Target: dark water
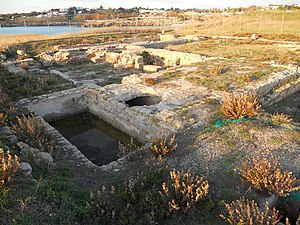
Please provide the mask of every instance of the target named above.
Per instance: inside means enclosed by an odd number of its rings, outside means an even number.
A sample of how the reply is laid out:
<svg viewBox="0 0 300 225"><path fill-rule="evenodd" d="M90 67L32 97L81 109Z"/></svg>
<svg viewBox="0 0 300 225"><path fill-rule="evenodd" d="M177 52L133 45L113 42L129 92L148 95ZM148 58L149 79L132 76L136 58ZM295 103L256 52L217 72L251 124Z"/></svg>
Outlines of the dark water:
<svg viewBox="0 0 300 225"><path fill-rule="evenodd" d="M126 146L130 144L132 138L126 134L116 129L97 117L89 113L83 113L67 118L54 121L49 123L54 127L66 138L73 144L90 160L95 164L99 166L107 164L118 159L119 142ZM137 140L133 142L137 145Z"/></svg>

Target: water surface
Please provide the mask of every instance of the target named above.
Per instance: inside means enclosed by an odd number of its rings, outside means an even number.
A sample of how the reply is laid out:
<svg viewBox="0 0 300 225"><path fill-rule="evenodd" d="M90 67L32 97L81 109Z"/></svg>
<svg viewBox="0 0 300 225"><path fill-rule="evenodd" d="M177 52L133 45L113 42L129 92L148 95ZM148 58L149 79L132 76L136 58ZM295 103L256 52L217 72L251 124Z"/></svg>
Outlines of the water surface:
<svg viewBox="0 0 300 225"><path fill-rule="evenodd" d="M91 161L98 166L105 165L109 163L118 159L119 142L120 143L126 146L130 144L132 140L132 138L126 134L116 129L104 121L93 115L89 113L82 113L77 115L67 118L54 121L49 123L54 127L66 138L73 144ZM138 144L137 141L134 140L135 144Z"/></svg>

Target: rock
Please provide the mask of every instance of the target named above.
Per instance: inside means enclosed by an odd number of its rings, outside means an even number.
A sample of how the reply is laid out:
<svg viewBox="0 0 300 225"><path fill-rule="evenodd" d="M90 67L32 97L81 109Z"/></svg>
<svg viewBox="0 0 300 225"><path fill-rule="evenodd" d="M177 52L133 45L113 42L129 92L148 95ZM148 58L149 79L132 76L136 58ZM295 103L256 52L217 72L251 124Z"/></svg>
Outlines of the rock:
<svg viewBox="0 0 300 225"><path fill-rule="evenodd" d="M27 177L31 176L32 172L32 168L30 164L26 162L21 162L19 166L18 171L23 175Z"/></svg>
<svg viewBox="0 0 300 225"><path fill-rule="evenodd" d="M7 59L7 56L5 54L1 53L0 54L0 59L5 60Z"/></svg>
<svg viewBox="0 0 300 225"><path fill-rule="evenodd" d="M13 134L9 127L8 126L4 126L1 130L1 134L5 136L9 135L13 135Z"/></svg>
<svg viewBox="0 0 300 225"><path fill-rule="evenodd" d="M6 137L7 141L13 145L17 144L18 140L19 139L15 136L17 135L10 135Z"/></svg>
<svg viewBox="0 0 300 225"><path fill-rule="evenodd" d="M42 166L46 165L45 166L53 165L53 158L49 153L45 152L38 152L40 153L36 154L35 158L35 162L39 165Z"/></svg>
<svg viewBox="0 0 300 225"><path fill-rule="evenodd" d="M1 134L3 135L5 139L13 145L15 145L18 141L17 137L14 135L8 126L4 126L1 130Z"/></svg>
<svg viewBox="0 0 300 225"><path fill-rule="evenodd" d="M146 72L157 72L163 70L163 68L159 66L151 65L144 65L143 70Z"/></svg>
<svg viewBox="0 0 300 225"><path fill-rule="evenodd" d="M17 74L25 75L27 72L26 70L18 66L17 67L14 63L8 62L10 63L3 63L4 66L10 73Z"/></svg>
<svg viewBox="0 0 300 225"><path fill-rule="evenodd" d="M251 39L253 40L257 40L258 38L259 37L255 34L252 34Z"/></svg>
<svg viewBox="0 0 300 225"><path fill-rule="evenodd" d="M29 68L29 64L25 62L24 62L20 64L20 67L25 70L27 71Z"/></svg>
<svg viewBox="0 0 300 225"><path fill-rule="evenodd" d="M17 145L21 151L20 152L21 156L25 157L29 157L30 158L34 156L40 152L40 150L36 149L29 145L23 142L18 142Z"/></svg>
<svg viewBox="0 0 300 225"><path fill-rule="evenodd" d="M16 51L17 55L21 56L26 54L25 53L23 50L18 50Z"/></svg>
<svg viewBox="0 0 300 225"><path fill-rule="evenodd" d="M131 74L133 75L123 77L122 82L122 84L128 84L130 83L134 84L143 83L143 81L142 77L136 74Z"/></svg>
<svg viewBox="0 0 300 225"><path fill-rule="evenodd" d="M94 63L99 63L103 61L102 59L97 57L97 56L93 57L92 56L91 61Z"/></svg>

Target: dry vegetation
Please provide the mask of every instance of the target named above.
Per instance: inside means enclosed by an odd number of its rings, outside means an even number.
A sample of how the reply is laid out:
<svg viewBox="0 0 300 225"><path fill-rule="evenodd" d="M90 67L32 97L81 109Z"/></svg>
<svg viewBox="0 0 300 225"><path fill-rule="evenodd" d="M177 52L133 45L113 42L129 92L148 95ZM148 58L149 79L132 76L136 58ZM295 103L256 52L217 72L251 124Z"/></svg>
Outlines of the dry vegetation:
<svg viewBox="0 0 300 225"><path fill-rule="evenodd" d="M278 212L274 207L271 211L268 207L263 211L261 211L258 206L254 201L255 200L250 201L244 197L242 197L238 200L234 201L229 204L225 204L228 214L226 215L221 214L221 217L229 223L235 225L270 225L277 225L280 221Z"/></svg>
<svg viewBox="0 0 300 225"><path fill-rule="evenodd" d="M292 122L292 117L291 119L288 115L281 113L276 113L272 115L271 119L274 124L277 124L288 123Z"/></svg>
<svg viewBox="0 0 300 225"><path fill-rule="evenodd" d="M300 186L294 187L296 179L291 172L285 171L281 168L278 162L273 160L271 162L267 159L259 159L255 158L250 162L245 162L240 170L240 174L250 183L252 184L254 188L258 189L260 191L270 193L277 194L281 196L287 196L291 192L296 190L300 190Z"/></svg>
<svg viewBox="0 0 300 225"><path fill-rule="evenodd" d="M203 21L195 22L181 29L176 31L176 33L181 34L220 35L233 35L243 33L250 33L281 34L293 34L298 36L298 41L300 40L299 38L300 32L297 26L299 22L300 18L299 10L295 10L291 12L281 11L267 11L251 10L241 15L237 15L229 16L219 14L215 14L211 17L205 17Z"/></svg>
<svg viewBox="0 0 300 225"><path fill-rule="evenodd" d="M258 115L260 107L258 99L253 93L249 93L247 94L231 94L226 96L223 100L223 102L221 106L221 111L227 118L232 119L238 119L246 117L253 117L257 115Z"/></svg>
<svg viewBox="0 0 300 225"><path fill-rule="evenodd" d="M17 123L13 124L12 126L12 130L19 138L21 140L38 149L42 151L48 152L51 154L53 153L54 145L54 141L47 133L45 125L43 124L41 120L36 117L32 114L28 116L25 116L24 113L21 117L17 117Z"/></svg>
<svg viewBox="0 0 300 225"><path fill-rule="evenodd" d="M161 193L163 197L169 206L169 210L171 211L183 213L188 213L189 210L195 207L199 204L201 199L208 194L208 190L209 186L207 181L206 181L201 177L195 176L188 172L181 172L173 170L174 171L170 171L170 175L172 182L172 187L168 188L165 182L161 185L163 190Z"/></svg>
<svg viewBox="0 0 300 225"><path fill-rule="evenodd" d="M15 175L19 166L19 158L15 155L11 155L9 150L5 151L7 152L5 153L3 148L0 148L0 186L7 184Z"/></svg>
<svg viewBox="0 0 300 225"><path fill-rule="evenodd" d="M175 134L171 137L163 131L162 132L157 138L156 138L151 141L151 145L150 148L153 153L157 156L159 160L162 160L163 156L164 156L176 150L177 146L177 145L175 142Z"/></svg>

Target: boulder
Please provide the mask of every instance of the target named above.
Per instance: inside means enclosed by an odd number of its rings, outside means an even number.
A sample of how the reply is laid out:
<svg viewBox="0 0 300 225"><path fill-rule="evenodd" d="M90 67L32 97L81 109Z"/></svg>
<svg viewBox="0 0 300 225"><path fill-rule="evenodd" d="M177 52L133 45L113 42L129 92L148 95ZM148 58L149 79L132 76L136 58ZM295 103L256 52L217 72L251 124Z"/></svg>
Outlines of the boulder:
<svg viewBox="0 0 300 225"><path fill-rule="evenodd" d="M29 157L30 158L34 156L40 152L40 150L36 149L29 145L23 142L18 142L17 145L21 151L20 152L21 156L25 157Z"/></svg>
<svg viewBox="0 0 300 225"><path fill-rule="evenodd" d="M9 127L7 126L5 126L1 128L1 134L5 136L9 135L13 135L13 134Z"/></svg>
<svg viewBox="0 0 300 225"><path fill-rule="evenodd" d="M0 54L0 59L5 60L7 59L7 56L5 54L1 53Z"/></svg>
<svg viewBox="0 0 300 225"><path fill-rule="evenodd" d="M53 165L53 158L49 153L45 152L39 152L39 153L35 155L35 161L38 165L43 166L49 166Z"/></svg>
<svg viewBox="0 0 300 225"><path fill-rule="evenodd" d="M22 176L23 175L27 177L30 177L32 173L32 168L30 164L26 162L21 162L19 166L18 170Z"/></svg>

